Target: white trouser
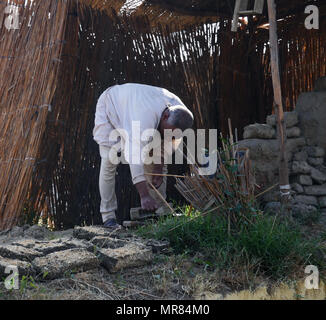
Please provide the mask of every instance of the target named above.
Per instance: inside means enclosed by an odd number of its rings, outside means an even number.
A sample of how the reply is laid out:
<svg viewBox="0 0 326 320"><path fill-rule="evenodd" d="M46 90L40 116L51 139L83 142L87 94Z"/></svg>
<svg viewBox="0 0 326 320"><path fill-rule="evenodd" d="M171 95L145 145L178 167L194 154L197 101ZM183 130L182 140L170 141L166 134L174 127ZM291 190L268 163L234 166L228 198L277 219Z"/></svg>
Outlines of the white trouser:
<svg viewBox="0 0 326 320"><path fill-rule="evenodd" d="M115 190L115 179L117 164L110 163L109 154L111 148L106 146L100 145L101 166L100 170L99 181L99 186L101 198L100 210L102 217L104 223L107 219L116 218L115 213L117 209L117 200ZM158 194L153 189L149 188L150 195L157 201L159 207L163 207L165 205L164 202ZM166 198L166 192L167 178L165 175L163 178L163 182L158 190L165 200ZM152 164L150 165L144 165L145 174L152 173L154 165ZM153 176L146 175L146 180L152 182ZM167 174L167 165L163 165L163 174Z"/></svg>

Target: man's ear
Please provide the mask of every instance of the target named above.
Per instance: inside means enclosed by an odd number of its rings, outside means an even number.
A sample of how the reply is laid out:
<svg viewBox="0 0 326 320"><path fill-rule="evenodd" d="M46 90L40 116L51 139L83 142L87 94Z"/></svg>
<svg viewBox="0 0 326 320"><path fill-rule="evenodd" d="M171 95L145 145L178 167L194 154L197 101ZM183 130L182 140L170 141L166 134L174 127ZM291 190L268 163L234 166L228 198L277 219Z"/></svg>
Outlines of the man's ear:
<svg viewBox="0 0 326 320"><path fill-rule="evenodd" d="M163 118L162 116L163 120L167 121L166 120L169 118L170 112L170 110L168 109L166 109L163 114Z"/></svg>

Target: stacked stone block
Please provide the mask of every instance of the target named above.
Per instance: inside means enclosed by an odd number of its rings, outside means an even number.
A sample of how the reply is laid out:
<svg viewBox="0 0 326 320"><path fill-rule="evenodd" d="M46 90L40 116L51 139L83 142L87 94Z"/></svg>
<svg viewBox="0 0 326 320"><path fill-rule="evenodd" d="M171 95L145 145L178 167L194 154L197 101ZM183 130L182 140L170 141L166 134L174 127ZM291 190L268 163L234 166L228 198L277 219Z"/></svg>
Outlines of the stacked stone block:
<svg viewBox="0 0 326 320"><path fill-rule="evenodd" d="M315 145L309 145L300 127L298 112L285 112L286 136L287 134L286 153L288 163L292 190L293 210L297 212L308 212L315 211L319 208L326 211L326 180L325 151L322 147ZM250 156L258 185L261 185L262 190L279 183L279 144L277 138L277 120L275 114L267 117L266 124L253 124L246 127L244 131L244 140L239 142L240 147L245 147L250 149ZM267 209L274 209L279 207L280 194L277 186L273 191L266 194L263 199Z"/></svg>

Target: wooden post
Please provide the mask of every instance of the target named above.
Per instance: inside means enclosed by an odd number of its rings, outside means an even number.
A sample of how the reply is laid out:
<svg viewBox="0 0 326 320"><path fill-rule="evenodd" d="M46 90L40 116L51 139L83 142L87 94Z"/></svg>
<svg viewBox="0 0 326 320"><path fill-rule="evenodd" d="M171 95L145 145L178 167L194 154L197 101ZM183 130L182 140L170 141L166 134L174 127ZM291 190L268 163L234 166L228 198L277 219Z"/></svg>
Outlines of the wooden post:
<svg viewBox="0 0 326 320"><path fill-rule="evenodd" d="M286 145L286 128L284 118L282 95L280 79L279 56L279 52L277 31L276 8L275 0L267 0L268 5L269 25L270 42L271 62L272 77L274 93L274 106L276 106L277 114L277 118L278 138L280 147L279 168L279 174L281 198L281 203L285 204L289 201L290 195L289 175L288 164L285 151Z"/></svg>

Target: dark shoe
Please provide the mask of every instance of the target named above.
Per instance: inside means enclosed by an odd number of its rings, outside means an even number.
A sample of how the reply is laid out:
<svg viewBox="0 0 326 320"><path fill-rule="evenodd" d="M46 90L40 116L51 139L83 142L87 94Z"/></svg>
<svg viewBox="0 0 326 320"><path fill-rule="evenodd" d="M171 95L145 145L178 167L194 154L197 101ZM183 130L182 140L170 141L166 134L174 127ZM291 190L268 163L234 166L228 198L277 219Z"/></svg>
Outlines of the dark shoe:
<svg viewBox="0 0 326 320"><path fill-rule="evenodd" d="M109 219L104 222L104 227L107 228L114 230L122 228L120 227L122 226L118 224L116 220L117 219Z"/></svg>

